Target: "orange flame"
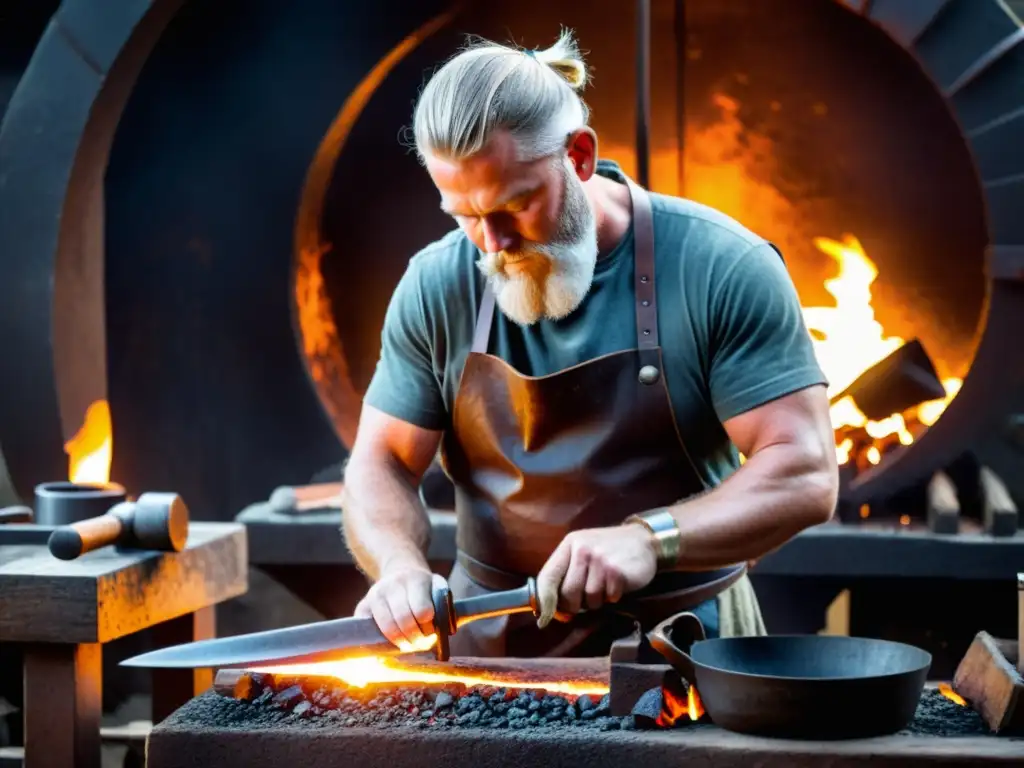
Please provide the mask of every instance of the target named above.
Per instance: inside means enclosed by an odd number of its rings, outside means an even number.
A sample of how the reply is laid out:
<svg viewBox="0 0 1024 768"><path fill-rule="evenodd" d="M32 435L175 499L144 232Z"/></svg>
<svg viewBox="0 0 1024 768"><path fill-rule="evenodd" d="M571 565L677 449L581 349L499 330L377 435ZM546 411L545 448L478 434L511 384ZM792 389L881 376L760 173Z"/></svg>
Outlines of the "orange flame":
<svg viewBox="0 0 1024 768"><path fill-rule="evenodd" d="M825 282L825 288L835 299L835 307L806 307L803 312L806 324L812 333L816 356L830 383L830 393L841 392L862 373L900 348L906 341L899 336L887 336L881 324L875 319L870 287L879 272L855 236L846 234L841 241L815 237L815 246L838 263L838 276ZM834 430L850 427L861 428L876 442L895 434L902 445L910 445L914 439L906 424L904 414L893 414L879 421L869 420L847 395L832 405L830 413ZM934 423L959 391L962 379L948 378L942 382L947 397L921 404L912 410L915 420L927 427ZM841 441L837 447L837 457L842 464L850 460L852 442ZM879 464L882 454L876 444L867 449L865 456L870 464Z"/></svg>
<svg viewBox="0 0 1024 768"><path fill-rule="evenodd" d="M967 706L966 700L956 693L948 683L939 683L938 687L938 691L944 696L955 703L961 706Z"/></svg>
<svg viewBox="0 0 1024 768"><path fill-rule="evenodd" d="M84 483L105 484L109 483L112 458L112 421L109 405L106 400L99 400L92 403L87 409L83 423L76 434L65 443L64 449L69 458L69 481L76 483Z"/></svg>
<svg viewBox="0 0 1024 768"><path fill-rule="evenodd" d="M287 676L329 677L339 680L349 687L362 688L371 685L417 683L431 685L461 684L467 687L484 686L523 689L542 689L549 692L578 696L586 694L602 696L610 692L607 683L597 680L560 680L518 679L500 671L472 673L461 671L432 671L423 667L404 664L396 657L368 656L335 661L302 664L280 665L255 668L251 671ZM405 653L428 650L436 641L436 636L430 635L420 643L400 645L400 649Z"/></svg>
<svg viewBox="0 0 1024 768"><path fill-rule="evenodd" d="M840 393L862 373L905 344L903 337L889 336L875 315L871 290L879 271L855 236L846 233L839 241L817 236L810 227L807 207L781 193L769 180L778 173L773 142L768 136L748 128L740 118L740 101L719 92L710 98L718 118L703 127L696 120L687 127L684 188L680 188L676 151L656 151L651 158L651 187L670 194L680 194L733 216L756 232L768 233L784 252L803 252L808 241L837 264L838 274L823 285L834 300L834 306L805 306L803 316L812 334L816 356L830 383L830 394ZM832 405L831 416L836 433L836 451L840 464L856 459L876 464L881 461L883 448L895 438L904 446L914 442L911 426L932 426L959 391L960 378L943 379L946 396L878 421L870 421L848 396ZM817 281L817 267L797 260L788 265L797 288L806 288L809 280ZM619 162L626 174L635 172L636 160L633 148L606 145L605 153ZM865 430L874 444L856 444L845 431L850 427ZM827 115L827 104L814 106L815 116ZM776 102L771 109L782 109Z"/></svg>
<svg viewBox="0 0 1024 768"><path fill-rule="evenodd" d="M403 666L396 658L377 656L311 664L284 665L253 670L279 675L295 676L330 677L341 681L349 687L363 688L369 685L392 684L414 684L440 685L459 684L467 687L484 686L524 689L542 689L552 693L579 695L587 694L601 696L609 693L608 685L593 681L543 681L524 679L513 679L485 672L477 674L456 674L445 672L432 672L419 668Z"/></svg>
<svg viewBox="0 0 1024 768"><path fill-rule="evenodd" d="M674 726L679 720L685 716L691 721L697 721L706 713L698 692L695 686L688 685L685 700L672 690L672 686L664 686L662 690L663 696L663 708L656 721L659 727L669 728Z"/></svg>

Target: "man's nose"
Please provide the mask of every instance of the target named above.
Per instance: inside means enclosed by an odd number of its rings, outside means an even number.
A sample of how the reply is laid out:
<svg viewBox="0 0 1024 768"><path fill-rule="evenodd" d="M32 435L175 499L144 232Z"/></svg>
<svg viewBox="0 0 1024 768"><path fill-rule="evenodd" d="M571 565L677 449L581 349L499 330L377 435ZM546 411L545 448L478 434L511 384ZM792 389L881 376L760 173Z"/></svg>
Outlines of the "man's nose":
<svg viewBox="0 0 1024 768"><path fill-rule="evenodd" d="M504 251L514 250L518 239L516 233L511 229L496 222L484 219L483 226L484 245L487 253L493 253Z"/></svg>

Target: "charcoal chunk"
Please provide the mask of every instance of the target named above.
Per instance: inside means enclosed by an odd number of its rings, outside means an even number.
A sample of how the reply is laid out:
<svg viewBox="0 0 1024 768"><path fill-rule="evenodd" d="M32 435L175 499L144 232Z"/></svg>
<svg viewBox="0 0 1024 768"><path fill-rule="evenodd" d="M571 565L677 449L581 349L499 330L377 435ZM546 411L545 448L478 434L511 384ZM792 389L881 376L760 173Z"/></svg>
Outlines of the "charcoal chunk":
<svg viewBox="0 0 1024 768"><path fill-rule="evenodd" d="M304 698L304 693L300 685L292 685L277 693L273 698L274 704L284 708L292 708Z"/></svg>
<svg viewBox="0 0 1024 768"><path fill-rule="evenodd" d="M478 723L481 717L481 712L478 708L459 716L456 721L456 724L461 725L472 725Z"/></svg>
<svg viewBox="0 0 1024 768"><path fill-rule="evenodd" d="M605 694L600 700L596 706L599 716L609 716L611 713L611 709L610 694Z"/></svg>
<svg viewBox="0 0 1024 768"><path fill-rule="evenodd" d="M663 706L663 695L660 687L650 689L643 694L634 705L631 713L634 719L635 726L639 729L651 729L657 727L656 722L661 713Z"/></svg>
<svg viewBox="0 0 1024 768"><path fill-rule="evenodd" d="M434 705L435 710L440 710L453 705L454 699L451 694L445 691L442 691L435 696Z"/></svg>
<svg viewBox="0 0 1024 768"><path fill-rule="evenodd" d="M592 720L596 719L598 714L596 709L592 707L592 708L585 710L579 715L582 720Z"/></svg>
<svg viewBox="0 0 1024 768"><path fill-rule="evenodd" d="M293 714L301 717L304 716L309 716L313 707L312 703L307 700L302 700L297 703L292 710Z"/></svg>
<svg viewBox="0 0 1024 768"><path fill-rule="evenodd" d="M541 702L537 700L531 700L527 708L531 712L538 712L541 708Z"/></svg>
<svg viewBox="0 0 1024 768"><path fill-rule="evenodd" d="M594 708L594 703L589 695L583 694L577 698L577 708L580 713L583 713Z"/></svg>

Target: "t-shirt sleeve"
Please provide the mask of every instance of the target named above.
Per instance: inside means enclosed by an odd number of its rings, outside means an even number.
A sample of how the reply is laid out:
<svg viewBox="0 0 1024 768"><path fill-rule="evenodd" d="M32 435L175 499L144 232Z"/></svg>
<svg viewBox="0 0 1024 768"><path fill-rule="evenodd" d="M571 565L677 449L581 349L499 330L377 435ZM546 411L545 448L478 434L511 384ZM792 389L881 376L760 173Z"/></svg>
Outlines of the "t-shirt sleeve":
<svg viewBox="0 0 1024 768"><path fill-rule="evenodd" d="M446 412L438 377L435 372L433 326L429 318L428 299L424 287L421 262L414 258L407 268L391 297L383 325L380 356L364 399L365 403L396 418L426 429L442 430L446 421Z"/></svg>
<svg viewBox="0 0 1024 768"><path fill-rule="evenodd" d="M710 389L713 406L722 422L776 399L813 385L828 383L817 361L810 335L805 324L797 293L783 260L773 246L766 243L752 248L727 267L721 279L713 283L710 306Z"/></svg>

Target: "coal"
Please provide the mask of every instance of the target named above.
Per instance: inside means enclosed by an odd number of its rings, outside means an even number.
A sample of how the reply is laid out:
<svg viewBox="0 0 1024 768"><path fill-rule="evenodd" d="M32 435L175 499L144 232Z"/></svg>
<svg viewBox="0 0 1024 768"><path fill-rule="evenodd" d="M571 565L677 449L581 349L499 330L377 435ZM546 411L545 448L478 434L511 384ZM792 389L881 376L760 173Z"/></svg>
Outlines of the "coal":
<svg viewBox="0 0 1024 768"><path fill-rule="evenodd" d="M248 700L210 693L197 698L187 706L199 709L190 716L217 727L260 727L275 724L296 724L316 728L359 727L433 729L483 728L512 730L566 728L605 731L658 729L656 721L663 702L658 689L647 691L627 717L611 716L610 697L557 695L540 690L522 690L493 687L466 687L458 683L443 687L401 686L355 688L324 679L276 679L265 674L247 689ZM928 689L922 696L914 719L902 735L952 737L985 735L990 733L982 718L973 709L955 703L937 691ZM676 724L676 728L715 728L707 716L694 723L684 716Z"/></svg>
<svg viewBox="0 0 1024 768"><path fill-rule="evenodd" d="M989 734L990 732L982 717L973 709L956 703L937 691L927 691L922 697L910 727L904 731L909 734L948 737L974 736Z"/></svg>

